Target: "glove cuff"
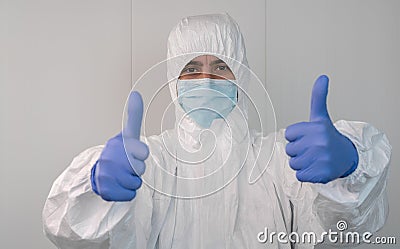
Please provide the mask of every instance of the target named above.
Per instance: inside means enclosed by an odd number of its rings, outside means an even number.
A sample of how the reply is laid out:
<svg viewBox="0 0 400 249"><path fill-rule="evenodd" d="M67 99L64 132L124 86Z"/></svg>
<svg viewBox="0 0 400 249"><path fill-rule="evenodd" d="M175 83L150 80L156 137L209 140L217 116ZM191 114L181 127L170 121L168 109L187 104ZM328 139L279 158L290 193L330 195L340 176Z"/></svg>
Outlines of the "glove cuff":
<svg viewBox="0 0 400 249"><path fill-rule="evenodd" d="M99 195L96 184L95 179L95 173L96 167L98 163L98 159L95 164L93 166L91 170L91 175L90 177L92 190L98 195Z"/></svg>
<svg viewBox="0 0 400 249"><path fill-rule="evenodd" d="M354 159L353 164L351 168L339 178L343 178L349 176L351 174L357 169L359 161L358 151L356 147L352 141L348 138L345 136L347 139L352 145L354 149L355 153L355 161Z"/></svg>

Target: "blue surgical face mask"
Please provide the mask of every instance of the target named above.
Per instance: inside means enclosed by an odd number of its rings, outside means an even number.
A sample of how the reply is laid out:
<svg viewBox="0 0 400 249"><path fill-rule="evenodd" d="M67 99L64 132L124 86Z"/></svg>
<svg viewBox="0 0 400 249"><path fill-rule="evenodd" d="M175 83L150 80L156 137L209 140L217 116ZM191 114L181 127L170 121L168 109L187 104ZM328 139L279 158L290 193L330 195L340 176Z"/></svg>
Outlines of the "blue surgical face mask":
<svg viewBox="0 0 400 249"><path fill-rule="evenodd" d="M179 103L186 113L199 125L204 128L209 128L214 119L222 118L226 118L236 105L237 103L237 86L234 84L235 80L215 79L203 78L201 79L178 80L177 87Z"/></svg>

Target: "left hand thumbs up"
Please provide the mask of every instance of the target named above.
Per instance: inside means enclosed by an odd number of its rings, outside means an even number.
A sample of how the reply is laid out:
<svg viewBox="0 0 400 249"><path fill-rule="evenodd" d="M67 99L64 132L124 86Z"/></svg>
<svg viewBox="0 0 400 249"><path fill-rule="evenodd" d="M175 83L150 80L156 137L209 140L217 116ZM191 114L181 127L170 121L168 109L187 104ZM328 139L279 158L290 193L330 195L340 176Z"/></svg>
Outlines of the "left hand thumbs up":
<svg viewBox="0 0 400 249"><path fill-rule="evenodd" d="M299 181L318 183L325 183L350 174L356 169L358 162L358 153L353 143L346 137L336 130L329 116L327 108L327 99L329 80L327 76L321 75L316 81L312 91L310 117L310 122L302 122L291 125L286 129L285 136L289 142L286 146L286 152L290 158L289 163L290 167L297 171L296 176Z"/></svg>

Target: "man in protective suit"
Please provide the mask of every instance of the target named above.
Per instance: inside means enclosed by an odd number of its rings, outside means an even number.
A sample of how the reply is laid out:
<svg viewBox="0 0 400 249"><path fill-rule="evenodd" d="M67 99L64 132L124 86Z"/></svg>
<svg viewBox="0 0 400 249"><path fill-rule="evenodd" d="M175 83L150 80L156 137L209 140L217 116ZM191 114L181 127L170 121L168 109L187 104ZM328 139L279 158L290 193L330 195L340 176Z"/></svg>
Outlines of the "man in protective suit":
<svg viewBox="0 0 400 249"><path fill-rule="evenodd" d="M139 92L131 92L128 101L128 118L123 130L104 145L89 148L76 157L71 164L54 182L43 211L44 231L51 241L60 248L226 248L313 248L315 244L276 241L261 243L261 237L268 236L264 231L289 234L295 232L299 234L312 232L319 236L330 229L335 229L338 221L346 221L347 231L375 232L384 225L388 210L385 190L391 147L385 134L367 123L344 121L332 122L327 111L326 100L328 89L328 77L320 76L315 82L312 94L310 121L298 123L265 137L260 134L249 132L247 124L247 94L249 73L243 38L235 21L226 13L183 18L169 35L167 73L171 97L174 102L176 119L175 128L156 136L140 137L143 109L143 103ZM249 177L255 168L261 174L255 183L249 184Z"/></svg>

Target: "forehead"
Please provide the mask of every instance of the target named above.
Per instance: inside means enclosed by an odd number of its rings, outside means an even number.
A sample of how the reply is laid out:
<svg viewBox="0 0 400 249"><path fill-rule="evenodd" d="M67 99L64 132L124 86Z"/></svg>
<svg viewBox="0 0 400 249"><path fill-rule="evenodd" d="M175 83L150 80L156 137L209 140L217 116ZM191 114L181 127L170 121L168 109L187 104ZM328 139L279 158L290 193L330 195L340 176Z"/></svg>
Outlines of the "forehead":
<svg viewBox="0 0 400 249"><path fill-rule="evenodd" d="M212 55L201 55L197 57L196 57L189 62L188 64L208 65L210 64L221 63L225 63L224 61L217 57Z"/></svg>

